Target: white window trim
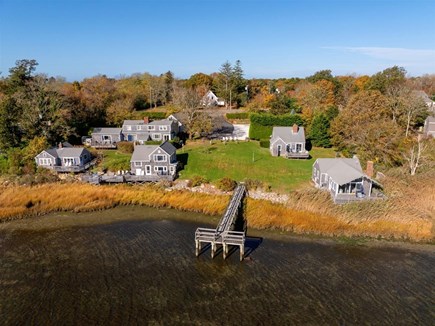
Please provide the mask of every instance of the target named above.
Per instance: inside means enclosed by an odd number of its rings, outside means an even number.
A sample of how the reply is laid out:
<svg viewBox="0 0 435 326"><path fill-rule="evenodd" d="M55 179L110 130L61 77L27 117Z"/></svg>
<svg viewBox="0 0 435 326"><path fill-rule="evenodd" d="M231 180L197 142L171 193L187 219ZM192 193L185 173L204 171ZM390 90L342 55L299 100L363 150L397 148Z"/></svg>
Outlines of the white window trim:
<svg viewBox="0 0 435 326"><path fill-rule="evenodd" d="M157 162L167 162L167 156L163 154L154 154L154 161ZM163 158L163 160L158 160L157 158L158 156L162 156Z"/></svg>

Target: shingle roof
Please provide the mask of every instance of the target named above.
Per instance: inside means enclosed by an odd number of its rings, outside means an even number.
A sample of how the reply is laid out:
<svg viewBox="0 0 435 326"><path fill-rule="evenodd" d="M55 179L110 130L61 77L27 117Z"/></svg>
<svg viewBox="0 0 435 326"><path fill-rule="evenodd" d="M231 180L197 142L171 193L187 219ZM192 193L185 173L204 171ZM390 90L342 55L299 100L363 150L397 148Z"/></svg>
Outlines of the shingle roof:
<svg viewBox="0 0 435 326"><path fill-rule="evenodd" d="M155 120L149 123L151 125L171 125L172 123L172 121L167 119L162 119L164 120Z"/></svg>
<svg viewBox="0 0 435 326"><path fill-rule="evenodd" d="M58 157L62 158L65 157L77 157L81 156L84 151L88 151L85 148L81 147L69 147L65 148L57 148L56 150Z"/></svg>
<svg viewBox="0 0 435 326"><path fill-rule="evenodd" d="M107 128L103 127L105 128L94 128L92 134L120 134L122 132L122 128Z"/></svg>
<svg viewBox="0 0 435 326"><path fill-rule="evenodd" d="M298 131L297 133L293 133L293 128L291 127L273 127L272 137L270 141L272 143L278 139L278 138L282 139L285 143L300 142L305 142L305 137L304 128L302 127L298 127Z"/></svg>
<svg viewBox="0 0 435 326"><path fill-rule="evenodd" d="M160 149L161 148L167 153L170 155L174 154L176 151L176 149L172 144L167 141L164 142L164 143L160 145Z"/></svg>
<svg viewBox="0 0 435 326"><path fill-rule="evenodd" d="M360 178L364 176L359 160L356 158L319 158L317 161L321 173L327 173L337 184L341 185L346 184L356 179Z"/></svg>
<svg viewBox="0 0 435 326"><path fill-rule="evenodd" d="M145 124L144 120L124 120L123 125L123 126L126 125L143 125Z"/></svg>
<svg viewBox="0 0 435 326"><path fill-rule="evenodd" d="M157 145L136 145L134 149L133 156L132 154L131 161L149 161L149 157L152 152L159 146Z"/></svg>

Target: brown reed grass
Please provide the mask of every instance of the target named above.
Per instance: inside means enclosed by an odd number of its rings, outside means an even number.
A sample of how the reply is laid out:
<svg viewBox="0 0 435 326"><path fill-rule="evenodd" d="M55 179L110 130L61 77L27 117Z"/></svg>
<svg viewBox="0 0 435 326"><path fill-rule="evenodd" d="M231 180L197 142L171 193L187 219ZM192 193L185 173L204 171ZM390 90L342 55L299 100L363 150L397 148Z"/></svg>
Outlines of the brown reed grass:
<svg viewBox="0 0 435 326"><path fill-rule="evenodd" d="M287 205L281 205L262 200L248 199L245 216L249 227L260 229L278 229L303 234L311 234L333 236L360 236L365 237L401 239L416 241L433 241L434 235L433 229L435 206L435 192L433 183L423 184L414 178L410 180L392 180L387 183L387 189L391 189L388 200L369 202L339 206L334 205L326 192L308 188L292 192ZM16 186L0 187L0 220L5 220L60 211L72 211L77 212L98 210L110 208L120 205L144 205L154 207L166 207L203 213L209 215L222 215L230 196L219 196L200 193L193 193L187 190L179 191L166 191L153 185L126 185L96 186L79 183L57 183L34 186Z"/></svg>

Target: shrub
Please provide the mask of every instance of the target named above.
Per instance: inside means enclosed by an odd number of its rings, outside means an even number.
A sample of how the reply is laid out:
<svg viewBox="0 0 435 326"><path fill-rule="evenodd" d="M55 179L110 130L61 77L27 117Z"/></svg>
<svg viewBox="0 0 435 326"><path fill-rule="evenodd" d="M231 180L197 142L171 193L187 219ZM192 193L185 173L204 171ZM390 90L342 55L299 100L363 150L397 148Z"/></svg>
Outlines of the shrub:
<svg viewBox="0 0 435 326"><path fill-rule="evenodd" d="M270 146L270 140L263 139L261 140L260 141L260 147L267 148L271 147Z"/></svg>
<svg viewBox="0 0 435 326"><path fill-rule="evenodd" d="M131 142L122 141L117 143L117 149L122 153L129 154L133 153L134 149L134 144Z"/></svg>
<svg viewBox="0 0 435 326"><path fill-rule="evenodd" d="M188 181L187 186L189 187L193 187L200 186L202 184L208 183L208 180L205 178L201 176L194 176Z"/></svg>
<svg viewBox="0 0 435 326"><path fill-rule="evenodd" d="M224 191L231 191L235 189L237 185L237 182L234 180L226 177L221 179L216 182L216 187L221 190Z"/></svg>
<svg viewBox="0 0 435 326"><path fill-rule="evenodd" d="M253 190L260 189L264 187L264 183L262 181L253 179L245 179L244 182L245 185L248 190Z"/></svg>
<svg viewBox="0 0 435 326"><path fill-rule="evenodd" d="M226 116L227 119L249 119L249 113L245 112L240 112L242 113L227 113Z"/></svg>
<svg viewBox="0 0 435 326"><path fill-rule="evenodd" d="M166 112L144 112L143 115L143 117L148 117L150 119L154 120L158 120L165 119L166 117Z"/></svg>
<svg viewBox="0 0 435 326"><path fill-rule="evenodd" d="M267 139L271 136L272 132L273 126L291 126L294 124L300 125L304 125L304 121L300 115L296 114L277 115L267 114L258 114L254 113L250 115L250 123L249 138L258 140L263 139Z"/></svg>

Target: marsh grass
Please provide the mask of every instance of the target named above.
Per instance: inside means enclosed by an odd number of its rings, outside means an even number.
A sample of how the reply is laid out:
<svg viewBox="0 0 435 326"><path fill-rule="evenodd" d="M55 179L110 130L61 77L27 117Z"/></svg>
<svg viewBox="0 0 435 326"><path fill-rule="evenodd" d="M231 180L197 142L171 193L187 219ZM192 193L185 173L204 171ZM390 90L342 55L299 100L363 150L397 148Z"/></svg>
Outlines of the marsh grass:
<svg viewBox="0 0 435 326"><path fill-rule="evenodd" d="M245 215L249 227L257 229L274 229L303 234L322 235L340 237L363 237L420 241L433 241L433 229L435 197L434 185L430 183L415 190L405 185L411 182L421 183L416 180L404 182L391 180L396 188L387 201L376 201L338 206L333 204L326 192L306 187L291 193L289 201L284 205L277 204L262 200L248 199ZM223 213L229 200L228 195L213 195L201 193L193 193L187 190L167 191L158 186L146 185L125 185L97 186L79 183L54 183L34 186L9 186L0 188L0 220L45 214L50 212L65 211L79 212L100 210L122 205L143 205L153 207L165 207L217 216Z"/></svg>

